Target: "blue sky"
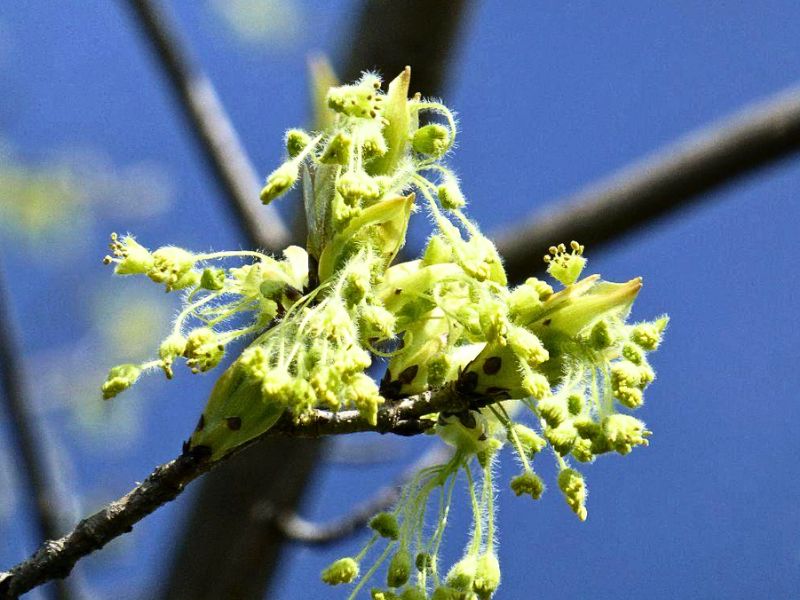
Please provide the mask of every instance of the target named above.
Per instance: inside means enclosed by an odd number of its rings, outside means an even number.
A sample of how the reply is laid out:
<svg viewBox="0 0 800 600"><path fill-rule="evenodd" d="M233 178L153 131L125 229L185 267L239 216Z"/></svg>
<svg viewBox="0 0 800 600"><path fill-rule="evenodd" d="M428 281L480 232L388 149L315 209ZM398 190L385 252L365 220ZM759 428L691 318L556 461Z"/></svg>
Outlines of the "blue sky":
<svg viewBox="0 0 800 600"><path fill-rule="evenodd" d="M713 194L710 201L588 255L591 270L617 281L641 275L646 283L633 312L641 320L667 312L673 317L666 341L653 360L659 376L639 414L655 433L650 446L625 457L605 457L584 471L590 491L588 522L578 523L557 492L552 470L545 472L551 488L537 504L503 492L499 498L500 555L505 579L497 598L792 598L800 595L800 452L797 353L800 342L796 224L799 220L800 163L794 157ZM212 378L149 381L141 397L119 397L103 418L81 426L74 415L99 400L69 378L59 380L59 392L72 398L69 406L46 402L52 394L36 376L73 359L78 370L105 371L105 356L75 351L81 342L100 349L97 317L110 318L110 299L136 291L111 279L100 263L109 230L132 230L151 246L171 243L196 249L238 247L237 233L146 48L120 3L97 0L57 3L37 0L0 7L0 135L20 164L41 166L90 148L120 175L133 165L148 164L168 183L169 206L146 216L134 206L97 203L79 241L66 234L78 227L70 216L33 245L1 232L0 245L44 422L58 446L64 486L76 496L75 513L84 513L123 493L155 465L173 457L195 421ZM795 2L629 2L485 2L473 10L451 70L446 102L458 112L462 131L452 163L461 174L472 216L491 233L705 124L797 83L800 66L800 6ZM261 175L280 161L282 131L307 120L305 61L309 51L324 51L335 59L346 51L354 2L296 2L296 37L271 43L242 39L207 2L173 2L183 30L215 84ZM133 533L80 565L80 575L99 597L139 598L156 576L190 498L186 496L142 523ZM370 453L377 444L396 459L371 466L326 463L305 505L306 514L320 518L339 514L408 463L427 442L365 437L336 443L332 455ZM334 557L356 551L361 539L323 550L293 547L273 591L280 599L344 597L318 583L317 572ZM0 567L16 561L35 545L20 516L24 507L0 481ZM469 521L467 510L457 510L444 552L456 559ZM141 302L162 303L161 297L147 289ZM9 452L3 434L4 416L0 418L0 454ZM411 241L424 240L424 218ZM501 470L505 479L515 471L508 459ZM0 457L0 468L9 476L12 463ZM148 203L144 192L131 202Z"/></svg>

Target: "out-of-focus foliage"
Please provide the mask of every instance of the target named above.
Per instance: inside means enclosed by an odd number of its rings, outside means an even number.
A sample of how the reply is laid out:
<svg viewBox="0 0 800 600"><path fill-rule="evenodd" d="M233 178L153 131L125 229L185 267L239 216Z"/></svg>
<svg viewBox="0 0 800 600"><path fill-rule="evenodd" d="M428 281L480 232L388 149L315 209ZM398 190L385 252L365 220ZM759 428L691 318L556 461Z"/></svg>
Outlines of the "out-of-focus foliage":
<svg viewBox="0 0 800 600"><path fill-rule="evenodd" d="M296 39L301 28L303 15L299 6L294 0L210 0L210 7L225 25L239 38L251 44L283 46L293 43Z"/></svg>

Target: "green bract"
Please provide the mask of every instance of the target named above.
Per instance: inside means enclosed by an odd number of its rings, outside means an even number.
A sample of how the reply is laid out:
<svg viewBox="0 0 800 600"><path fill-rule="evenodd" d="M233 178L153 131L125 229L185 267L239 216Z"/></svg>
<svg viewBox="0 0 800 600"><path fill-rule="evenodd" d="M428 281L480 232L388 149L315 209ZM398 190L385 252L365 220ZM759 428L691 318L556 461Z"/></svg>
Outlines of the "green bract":
<svg viewBox="0 0 800 600"><path fill-rule="evenodd" d="M507 445L516 453L522 471L509 482L514 494L538 500L546 487L532 465L549 445L559 469L557 483L571 509L583 520L587 518L585 481L571 462L587 463L604 453L627 454L651 435L642 421L619 411L641 407L644 390L656 377L647 356L659 346L668 318L630 325L626 319L643 283L639 277L624 283L605 282L596 274L581 279L586 263L580 243L553 245L545 261L558 289L534 277L511 289L496 248L464 214L465 199L456 176L445 163L457 137L456 121L444 104L408 96L410 72L407 68L382 92L380 78L366 73L357 83L330 88L316 115L321 131L290 130L286 136L287 160L268 176L260 199L269 203L301 181L309 235L305 249L290 246L279 259L255 251L196 253L169 246L150 251L130 237L112 236L112 257L118 275L144 275L171 290L183 290L183 307L153 361L113 368L102 390L108 399L132 385L143 371L162 369L170 377L181 358L195 374L216 368L230 343L243 337L252 340L218 380L185 450L214 462L270 428L282 415L301 421L314 409L355 409L374 426L382 404L431 390L443 390L484 408L433 415L434 431L455 450L447 463L422 470L405 489L397 508L370 521L374 536L359 555L339 560L323 573L323 580L334 585L357 580L369 549L379 541L387 547L368 575L388 559L387 590L373 589L373 598L490 598L501 583L495 536L493 467L498 450ZM458 475L465 475L474 522L462 558L448 570L439 565L439 550ZM421 258L397 263L412 212L422 206L435 225ZM379 385L365 373L376 357L385 357L387 366ZM434 527L426 526L426 510L432 495L440 497ZM367 582L361 577L351 597Z"/></svg>

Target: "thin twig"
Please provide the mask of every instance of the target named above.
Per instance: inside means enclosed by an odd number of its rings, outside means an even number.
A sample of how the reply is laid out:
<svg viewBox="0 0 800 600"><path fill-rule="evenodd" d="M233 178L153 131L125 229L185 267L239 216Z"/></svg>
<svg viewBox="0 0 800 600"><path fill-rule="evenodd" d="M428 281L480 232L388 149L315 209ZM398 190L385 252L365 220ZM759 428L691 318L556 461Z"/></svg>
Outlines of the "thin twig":
<svg viewBox="0 0 800 600"><path fill-rule="evenodd" d="M169 22L165 13L157 4L156 0L127 0L146 38L152 43L153 49L170 82L182 109L219 184L229 199L228 205L235 210L236 215L252 245L272 251L280 251L289 243L290 233L274 207L261 205L258 201L260 186L255 170L247 156L210 80L193 61L179 34Z"/></svg>
<svg viewBox="0 0 800 600"><path fill-rule="evenodd" d="M323 410L314 410L299 423L287 414L266 432L214 463L204 460L201 453L189 450L171 462L156 468L148 478L125 495L91 516L78 523L74 530L60 539L46 541L34 555L5 572L0 572L0 599L13 598L53 579L66 577L80 559L103 547L110 541L131 530L136 523L164 504L173 500L183 491L186 485L205 472L266 437L278 434L305 437L312 437L369 431L407 436L419 434L428 430L435 422L427 416L440 412L458 412L471 408L479 408L497 401L486 397L475 398L463 395L450 387L434 392L426 392L380 407L376 425L371 424L356 411L351 410L334 413Z"/></svg>
<svg viewBox="0 0 800 600"><path fill-rule="evenodd" d="M11 436L21 463L19 471L20 478L27 489L26 497L30 498L37 539L55 539L61 532L59 527L58 498L42 449L47 440L35 431L36 417L32 410L32 402L28 396L21 356L21 350L14 327L9 298L0 271L0 381L3 391L2 398L9 420ZM67 600L73 596L67 581L59 581L48 590L50 597L61 600Z"/></svg>
<svg viewBox="0 0 800 600"><path fill-rule="evenodd" d="M496 236L498 249L503 257L510 279L517 279L530 273L532 264L538 262L552 244L575 239L590 246L621 239L622 235L652 223L658 218L710 197L709 192L800 150L800 89L794 88L746 109L714 126L695 132L648 159L637 163L569 198L550 204L522 226L502 231Z"/></svg>
<svg viewBox="0 0 800 600"><path fill-rule="evenodd" d="M442 444L437 444L418 459L407 469L402 474L395 483L380 488L369 497L367 501L360 503L345 515L325 522L315 522L305 519L295 512L275 515L267 513L262 518L270 519L283 536L292 541L307 545L320 546L334 543L359 532L374 515L391 507L399 500L401 486L410 481L422 469L447 462L452 456L454 451L452 447Z"/></svg>

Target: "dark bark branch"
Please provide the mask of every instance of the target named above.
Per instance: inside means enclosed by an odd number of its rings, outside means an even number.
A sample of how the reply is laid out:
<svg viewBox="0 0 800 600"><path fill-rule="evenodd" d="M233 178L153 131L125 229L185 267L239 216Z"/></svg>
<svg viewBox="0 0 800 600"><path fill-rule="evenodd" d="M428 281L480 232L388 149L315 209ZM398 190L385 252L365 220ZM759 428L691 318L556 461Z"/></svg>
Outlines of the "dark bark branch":
<svg viewBox="0 0 800 600"><path fill-rule="evenodd" d="M28 395L21 358L22 353L11 312L10 302L0 271L0 383L2 387L2 400L8 417L9 431L20 462L19 477L27 491L26 497L30 499L37 539L54 539L60 534L58 505L58 497L42 449L47 439L35 430L36 416L32 410L32 403ZM73 596L67 582L59 581L47 590L49 596L58 600L67 600Z"/></svg>
<svg viewBox="0 0 800 600"><path fill-rule="evenodd" d="M272 514L263 515L264 520L270 520L283 536L289 540L307 545L321 546L331 544L360 532L374 515L395 505L399 498L401 487L412 479L422 469L447 462L453 456L453 449L449 446L439 444L425 453L408 468L395 483L380 488L366 501L359 504L348 513L340 517L324 522L315 522L305 519L296 513Z"/></svg>
<svg viewBox="0 0 800 600"><path fill-rule="evenodd" d="M428 392L386 405L379 410L377 425L372 425L361 417L357 411L343 411L337 414L322 410L314 410L301 423L287 416L265 433L215 463L206 462L189 451L169 463L156 468L148 478L125 495L91 516L79 522L73 531L59 539L46 541L34 555L5 572L0 572L0 599L13 598L53 579L66 577L79 560L104 546L113 539L132 530L135 524L164 504L176 498L189 483L205 472L266 437L281 435L297 437L312 437L369 431L407 436L426 432L435 422L426 416L442 411L456 412L484 406L494 401L488 398L472 398L459 394L449 387L436 392Z"/></svg>
<svg viewBox="0 0 800 600"><path fill-rule="evenodd" d="M518 279L531 273L533 265L538 265L550 245L575 239L590 247L621 238L625 234L651 224L658 218L709 198L710 192L758 169L767 166L800 150L800 90L793 89L739 113L719 124L694 133L650 158L635 164L575 195L549 205L522 226L499 232L497 244L511 279Z"/></svg>
<svg viewBox="0 0 800 600"><path fill-rule="evenodd" d="M181 38L155 0L127 0L145 38L152 44L153 50L171 85L182 110L218 183L229 200L228 204L235 212L236 218L253 244L274 252L281 251L290 241L289 231L274 207L261 205L259 201L260 182L255 170L247 156L210 80L192 60Z"/></svg>

